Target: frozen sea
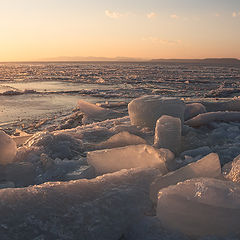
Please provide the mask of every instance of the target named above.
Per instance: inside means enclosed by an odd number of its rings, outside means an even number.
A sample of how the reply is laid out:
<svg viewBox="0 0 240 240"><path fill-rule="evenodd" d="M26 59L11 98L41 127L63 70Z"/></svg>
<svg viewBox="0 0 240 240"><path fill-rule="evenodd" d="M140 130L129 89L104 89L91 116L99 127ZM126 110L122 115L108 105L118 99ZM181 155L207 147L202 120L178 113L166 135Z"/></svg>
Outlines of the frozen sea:
<svg viewBox="0 0 240 240"><path fill-rule="evenodd" d="M46 240L50 239L69 240L161 240L235 240L240 239L239 223L240 219L240 97L240 65L141 62L131 63L116 62L100 63L87 62L71 63L14 63L0 64L0 233L0 240ZM192 118L171 128L171 138L164 137L167 143L158 150L155 140L160 144L161 131L168 131L168 127L158 127L158 131L132 122L136 109L144 110L144 118L153 120L161 105L143 105L150 103L139 98L142 107L130 108L134 101L127 107L130 101L143 95L158 95L168 97L179 97L186 103L197 102L187 106L194 111L201 101L203 114L198 109L196 118ZM183 104L178 98L170 108L180 114L186 113L187 109L179 107ZM151 104L155 98L166 107L168 100L153 96L147 96ZM177 146L175 154L169 150L172 142L176 142ZM176 120L167 122L172 125Z"/></svg>
<svg viewBox="0 0 240 240"><path fill-rule="evenodd" d="M0 63L0 126L8 126L17 122L21 122L67 114L75 107L78 100L82 99L93 103L109 101L124 101L128 102L132 99L147 94L156 94L164 96L173 96L186 98L209 97L213 97L218 98L240 96L240 65L233 65L213 64L169 63L137 62L128 63L122 62L88 62L62 63Z"/></svg>

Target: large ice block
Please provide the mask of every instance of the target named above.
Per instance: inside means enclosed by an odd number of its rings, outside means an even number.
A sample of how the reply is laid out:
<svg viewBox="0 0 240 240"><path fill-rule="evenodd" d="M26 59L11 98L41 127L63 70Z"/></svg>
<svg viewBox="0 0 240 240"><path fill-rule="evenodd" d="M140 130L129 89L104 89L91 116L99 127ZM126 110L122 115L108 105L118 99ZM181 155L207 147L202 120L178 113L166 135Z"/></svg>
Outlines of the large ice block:
<svg viewBox="0 0 240 240"><path fill-rule="evenodd" d="M143 127L148 127L152 129L154 129L157 120L163 115L167 115L175 117L180 118L183 123L184 119L184 114L185 106L184 102L177 98L164 98L160 96L147 95L139 98L135 99L129 103L128 108L128 110L131 121L132 124L135 125Z"/></svg>
<svg viewBox="0 0 240 240"><path fill-rule="evenodd" d="M123 132L121 132L111 137L106 141L100 143L96 145L96 148L99 149L106 149L113 148L122 147L130 145L146 144L146 141L142 138L133 134L128 133L130 132L125 131Z"/></svg>
<svg viewBox="0 0 240 240"><path fill-rule="evenodd" d="M186 104L186 106L184 114L184 119L185 121L190 119L198 115L199 114L206 113L206 109L204 105L200 103L192 103L190 104Z"/></svg>
<svg viewBox="0 0 240 240"><path fill-rule="evenodd" d="M176 154L178 153L181 147L181 133L182 127L181 120L178 118L173 117L165 115L163 115L157 120L156 124L154 142L154 146L158 148L165 148L170 150Z"/></svg>
<svg viewBox="0 0 240 240"><path fill-rule="evenodd" d="M150 197L153 202L156 202L158 193L161 189L178 183L184 181L188 179L203 177L213 177L211 178L218 177L221 173L221 167L218 155L216 153L212 153L201 159L196 162L189 164L173 172L171 172L166 175L157 177L151 185L150 190Z"/></svg>
<svg viewBox="0 0 240 240"><path fill-rule="evenodd" d="M167 188L162 189L159 193L158 197L157 212L157 216L166 228L174 230L178 230L188 235L195 236L204 236L209 235L220 236L240 234L239 224L240 220L240 184L227 181L223 181L218 179L204 178L200 178L198 179L192 179Z"/></svg>
<svg viewBox="0 0 240 240"><path fill-rule="evenodd" d="M80 180L65 182L53 182L25 188L0 190L0 239L72 239L95 240L119 240L129 226L138 221L143 217L145 212L151 208L151 203L149 199L149 185L153 179L160 172L156 169L135 169L133 170L125 170L115 173L106 175L90 180Z"/></svg>
<svg viewBox="0 0 240 240"><path fill-rule="evenodd" d="M94 151L87 154L87 159L88 163L94 167L97 173L97 174L101 174L118 171L122 169L127 169L140 167L145 168L150 168L148 167L156 168L160 168L162 175L168 172L166 165L166 161L171 161L174 159L167 159L169 155L167 155L165 151L159 150L152 147L148 145L132 145L132 146L103 150Z"/></svg>
<svg viewBox="0 0 240 240"><path fill-rule="evenodd" d="M17 151L17 147L15 141L3 131L1 129L0 132L0 165L5 165L9 163L13 162L15 156Z"/></svg>

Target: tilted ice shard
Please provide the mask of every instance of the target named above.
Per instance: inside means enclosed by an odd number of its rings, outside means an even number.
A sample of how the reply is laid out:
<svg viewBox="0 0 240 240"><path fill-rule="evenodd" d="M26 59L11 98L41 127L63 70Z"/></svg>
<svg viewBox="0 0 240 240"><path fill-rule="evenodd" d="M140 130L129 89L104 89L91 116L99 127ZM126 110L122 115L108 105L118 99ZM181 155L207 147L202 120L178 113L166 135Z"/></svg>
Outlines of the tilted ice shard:
<svg viewBox="0 0 240 240"><path fill-rule="evenodd" d="M131 120L131 124L144 127L150 127L148 128L154 129L157 120L163 115L167 115L175 117L180 118L183 123L184 119L184 114L185 106L184 102L177 98L164 98L160 96L147 95L139 98L135 99L129 103L128 108L129 115Z"/></svg>
<svg viewBox="0 0 240 240"><path fill-rule="evenodd" d="M122 147L130 145L146 144L146 141L142 138L138 136L131 134L125 131L123 132L121 132L111 137L106 141L99 143L96 147L96 148L101 149L107 149L119 147Z"/></svg>
<svg viewBox="0 0 240 240"><path fill-rule="evenodd" d="M185 122L185 124L190 126L193 127L197 127L208 124L211 122L216 121L222 121L227 122L236 121L240 121L240 112L210 112L206 113L200 114L193 118Z"/></svg>
<svg viewBox="0 0 240 240"><path fill-rule="evenodd" d="M240 183L240 155L238 155L231 163L231 169L229 173L224 177L227 177L225 178L234 182Z"/></svg>
<svg viewBox="0 0 240 240"><path fill-rule="evenodd" d="M196 162L187 165L173 172L171 172L166 175L157 177L151 185L150 190L150 197L153 202L156 202L158 193L161 189L178 183L186 180L189 179L201 177L213 177L211 178L218 177L221 173L221 167L218 155L216 153L212 153Z"/></svg>
<svg viewBox="0 0 240 240"><path fill-rule="evenodd" d="M3 131L1 129L0 131L0 165L4 165L12 162L13 161L17 151L17 147L15 141Z"/></svg>
<svg viewBox="0 0 240 240"><path fill-rule="evenodd" d="M163 115L157 120L156 124L154 142L154 146L158 148L165 148L170 150L175 153L178 153L180 149L181 145L181 133L182 127L181 120L178 118L173 117L165 115Z"/></svg>
<svg viewBox="0 0 240 240"><path fill-rule="evenodd" d="M166 161L171 161L174 159L167 159L168 156L165 151L159 150L152 147L148 145L133 145L131 146L102 150L91 152L88 153L87 158L88 163L94 167L97 173L97 174L101 174L118 171L122 169L127 169L140 167L145 168L151 167L160 169L162 174L164 174L168 172L166 165Z"/></svg>
<svg viewBox="0 0 240 240"><path fill-rule="evenodd" d="M198 115L199 114L206 113L206 109L204 105L200 103L192 103L190 104L186 104L186 106L184 114L184 120L187 120L192 118Z"/></svg>
<svg viewBox="0 0 240 240"><path fill-rule="evenodd" d="M157 212L157 216L165 227L170 229L177 230L189 235L198 236L212 235L219 236L224 236L230 234L239 234L240 232L239 224L240 220L240 184L228 181L224 181L216 179L206 178L201 178L197 179L192 179L167 188L162 189L159 193L158 197Z"/></svg>
<svg viewBox="0 0 240 240"><path fill-rule="evenodd" d="M151 203L149 199L149 185L153 179L160 172L156 169L134 169L132 170L123 170L117 173L109 174L90 180L79 180L67 182L62 182L46 183L41 185L17 189L8 189L0 190L0 221L1 225L0 230L0 239L37 239L40 235L42 239L70 239L99 240L113 240L120 239L123 234L129 226L143 217L145 212L151 208Z"/></svg>

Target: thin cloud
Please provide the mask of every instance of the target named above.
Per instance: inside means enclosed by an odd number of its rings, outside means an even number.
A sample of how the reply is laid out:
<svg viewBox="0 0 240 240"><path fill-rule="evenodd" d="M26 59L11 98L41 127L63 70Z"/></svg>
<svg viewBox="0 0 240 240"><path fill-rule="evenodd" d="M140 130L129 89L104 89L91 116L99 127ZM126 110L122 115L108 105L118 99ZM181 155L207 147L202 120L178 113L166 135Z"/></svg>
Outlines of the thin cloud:
<svg viewBox="0 0 240 240"><path fill-rule="evenodd" d="M123 14L118 12L107 10L105 10L105 15L110 18L115 19L117 19L125 15Z"/></svg>
<svg viewBox="0 0 240 240"><path fill-rule="evenodd" d="M170 17L170 18L175 19L179 19L179 16L175 14L171 14Z"/></svg>
<svg viewBox="0 0 240 240"><path fill-rule="evenodd" d="M233 16L234 18L237 17L238 13L237 15L237 12L233 12L232 14L232 18Z"/></svg>
<svg viewBox="0 0 240 240"><path fill-rule="evenodd" d="M215 16L216 17L220 17L220 14L219 13L215 13L214 17Z"/></svg>
<svg viewBox="0 0 240 240"><path fill-rule="evenodd" d="M149 37L145 37L141 39L144 41L149 41L156 44L172 45L176 45L181 43L183 41L179 40L170 40L162 39L155 37L151 36Z"/></svg>
<svg viewBox="0 0 240 240"><path fill-rule="evenodd" d="M240 10L239 12L235 11L232 13L232 17L237 18L235 17L240 17Z"/></svg>
<svg viewBox="0 0 240 240"><path fill-rule="evenodd" d="M147 18L151 19L155 17L156 17L157 14L155 12L151 12L147 14Z"/></svg>

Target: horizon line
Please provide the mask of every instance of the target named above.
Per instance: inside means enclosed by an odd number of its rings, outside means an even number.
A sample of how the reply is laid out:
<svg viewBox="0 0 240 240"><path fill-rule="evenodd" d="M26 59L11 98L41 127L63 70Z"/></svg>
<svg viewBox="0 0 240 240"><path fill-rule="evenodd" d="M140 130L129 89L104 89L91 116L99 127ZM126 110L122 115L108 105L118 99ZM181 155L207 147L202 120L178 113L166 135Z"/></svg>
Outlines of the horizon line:
<svg viewBox="0 0 240 240"><path fill-rule="evenodd" d="M149 62L162 61L160 62L167 61L204 61L210 60L215 61L219 60L220 61L240 61L240 58L228 57L219 57L195 58L151 58L153 59L145 58L123 57L107 58L109 57L78 57L81 58L89 58L89 59L81 60L77 60L66 59L64 60L65 57L57 57L55 58L44 59L36 60L16 60L0 61L0 63L32 63L57 62L107 62ZM66 57L67 58L79 58L77 57ZM95 59L94 58L98 58L99 60L93 60ZM56 59L58 58L64 58L62 59ZM91 58L93 58L94 59L90 59Z"/></svg>

